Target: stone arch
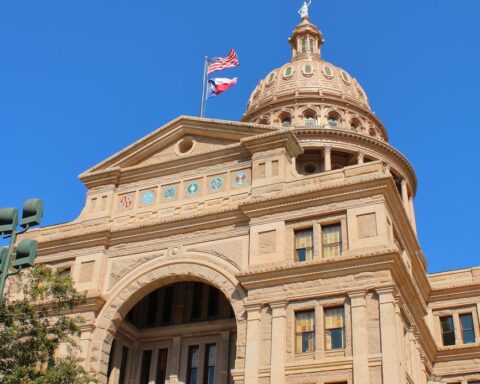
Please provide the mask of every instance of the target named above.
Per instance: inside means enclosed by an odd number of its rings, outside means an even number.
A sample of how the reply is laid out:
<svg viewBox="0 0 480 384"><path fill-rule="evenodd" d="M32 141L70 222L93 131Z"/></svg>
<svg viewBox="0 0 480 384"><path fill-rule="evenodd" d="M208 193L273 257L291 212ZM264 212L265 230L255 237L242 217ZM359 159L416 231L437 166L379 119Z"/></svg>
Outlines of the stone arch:
<svg viewBox="0 0 480 384"><path fill-rule="evenodd" d="M171 258L160 263L155 259L137 268L124 277L115 286L99 314L96 321L96 326L91 339L87 368L97 379L101 383L106 383L106 374L111 346L118 328L130 309L143 297L154 290L177 281L199 281L211 285L221 291L227 298L234 311L237 327L237 361L245 359L246 323L244 305L246 293L235 278L233 269L218 261L214 257L199 253L198 255L189 255L183 258ZM241 362L238 366L244 366Z"/></svg>

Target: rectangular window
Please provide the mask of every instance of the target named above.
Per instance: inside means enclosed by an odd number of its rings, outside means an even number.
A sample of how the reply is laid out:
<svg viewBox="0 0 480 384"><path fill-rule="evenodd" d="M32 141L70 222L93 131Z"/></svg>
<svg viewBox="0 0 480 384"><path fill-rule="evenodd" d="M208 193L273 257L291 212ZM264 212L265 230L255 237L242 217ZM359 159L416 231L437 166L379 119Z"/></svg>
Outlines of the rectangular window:
<svg viewBox="0 0 480 384"><path fill-rule="evenodd" d="M468 314L461 314L459 315L461 327L462 335L462 339L464 344L474 343L475 341L475 334L473 322L473 317L471 313L466 313Z"/></svg>
<svg viewBox="0 0 480 384"><path fill-rule="evenodd" d="M190 346L188 352L188 363L187 380L187 384L197 384L198 365L199 355L198 357L199 351L199 347L197 346Z"/></svg>
<svg viewBox="0 0 480 384"><path fill-rule="evenodd" d="M122 349L122 353L120 370L119 377L119 384L126 384L126 376L127 366L128 360L129 350L125 345Z"/></svg>
<svg viewBox="0 0 480 384"><path fill-rule="evenodd" d="M197 320L201 318L201 314L203 298L203 284L201 283L194 283L193 287L192 304L192 308L191 319L193 320Z"/></svg>
<svg viewBox="0 0 480 384"><path fill-rule="evenodd" d="M312 260L313 256L313 228L295 231L295 253L296 261L301 262L309 260Z"/></svg>
<svg viewBox="0 0 480 384"><path fill-rule="evenodd" d="M152 351L150 350L144 350L142 354L142 359L141 368L140 379L139 384L149 384L150 367L151 363Z"/></svg>
<svg viewBox="0 0 480 384"><path fill-rule="evenodd" d="M445 316L440 318L442 333L443 345L446 346L451 345L455 345L455 335L453 321L453 317L451 316Z"/></svg>
<svg viewBox="0 0 480 384"><path fill-rule="evenodd" d="M304 38L301 40L302 44L302 52L305 53L306 51L306 45L307 43L306 38Z"/></svg>
<svg viewBox="0 0 480 384"><path fill-rule="evenodd" d="M206 345L205 351L204 368L204 377L203 384L215 384L215 374L216 352L216 347L215 343L210 345Z"/></svg>
<svg viewBox="0 0 480 384"><path fill-rule="evenodd" d="M344 311L344 307L338 307L334 308L329 308L325 309L324 313L325 319L325 346L326 350L341 349L345 348L345 340Z"/></svg>
<svg viewBox="0 0 480 384"><path fill-rule="evenodd" d="M342 250L341 249L341 224L336 224L334 225L322 226L322 233L323 255L324 258L333 257L341 255Z"/></svg>
<svg viewBox="0 0 480 384"><path fill-rule="evenodd" d="M158 351L157 366L156 379L155 383L158 384L164 384L166 379L167 364L168 350L169 349L160 349Z"/></svg>
<svg viewBox="0 0 480 384"><path fill-rule="evenodd" d="M166 323L170 323L172 320L173 305L174 297L174 286L167 286L164 290L164 297L162 311L162 317L161 322L165 324Z"/></svg>
<svg viewBox="0 0 480 384"><path fill-rule="evenodd" d="M296 353L306 353L314 351L315 329L314 325L315 319L315 314L314 310L306 311L296 312L295 317L296 349Z"/></svg>

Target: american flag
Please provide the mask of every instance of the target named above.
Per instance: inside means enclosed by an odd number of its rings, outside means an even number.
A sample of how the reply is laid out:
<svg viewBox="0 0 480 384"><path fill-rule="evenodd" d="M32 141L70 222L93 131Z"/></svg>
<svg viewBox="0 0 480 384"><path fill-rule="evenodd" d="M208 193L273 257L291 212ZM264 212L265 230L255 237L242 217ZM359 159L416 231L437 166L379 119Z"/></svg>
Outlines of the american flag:
<svg viewBox="0 0 480 384"><path fill-rule="evenodd" d="M227 68L235 67L239 65L238 57L236 53L232 48L227 57L217 57L208 59L208 68L207 73L210 74L214 72L223 70Z"/></svg>

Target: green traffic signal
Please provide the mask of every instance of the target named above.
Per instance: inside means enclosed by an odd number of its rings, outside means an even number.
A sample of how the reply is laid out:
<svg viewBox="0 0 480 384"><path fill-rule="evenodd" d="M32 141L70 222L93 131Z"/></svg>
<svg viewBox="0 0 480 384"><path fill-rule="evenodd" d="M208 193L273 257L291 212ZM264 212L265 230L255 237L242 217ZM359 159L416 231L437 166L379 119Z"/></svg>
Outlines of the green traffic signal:
<svg viewBox="0 0 480 384"><path fill-rule="evenodd" d="M37 241L30 239L23 239L18 245L16 249L16 255L15 259L12 265L14 269L32 267L34 263L35 257L36 259L38 245Z"/></svg>
<svg viewBox="0 0 480 384"><path fill-rule="evenodd" d="M5 235L10 235L16 228L18 224L18 208L4 208L0 210L0 235L4 236Z"/></svg>
<svg viewBox="0 0 480 384"><path fill-rule="evenodd" d="M43 199L30 199L25 201L23 205L22 219L20 225L24 228L39 225L43 216Z"/></svg>

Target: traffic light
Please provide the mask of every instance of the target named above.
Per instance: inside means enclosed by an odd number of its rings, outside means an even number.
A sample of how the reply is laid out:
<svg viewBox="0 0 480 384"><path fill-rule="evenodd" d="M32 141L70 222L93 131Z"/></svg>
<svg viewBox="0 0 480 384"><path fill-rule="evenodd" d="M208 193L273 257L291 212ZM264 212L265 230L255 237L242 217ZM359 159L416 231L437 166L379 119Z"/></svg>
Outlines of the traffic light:
<svg viewBox="0 0 480 384"><path fill-rule="evenodd" d="M10 235L16 228L18 224L18 208L4 208L0 210L0 235L4 236L5 235Z"/></svg>
<svg viewBox="0 0 480 384"><path fill-rule="evenodd" d="M43 200L39 199L29 199L24 202L23 206L22 219L20 225L24 228L39 225L43 216Z"/></svg>
<svg viewBox="0 0 480 384"><path fill-rule="evenodd" d="M37 241L30 239L23 239L18 245L16 249L16 256L13 262L12 266L17 269L22 268L32 267L37 254L37 249L38 245Z"/></svg>

